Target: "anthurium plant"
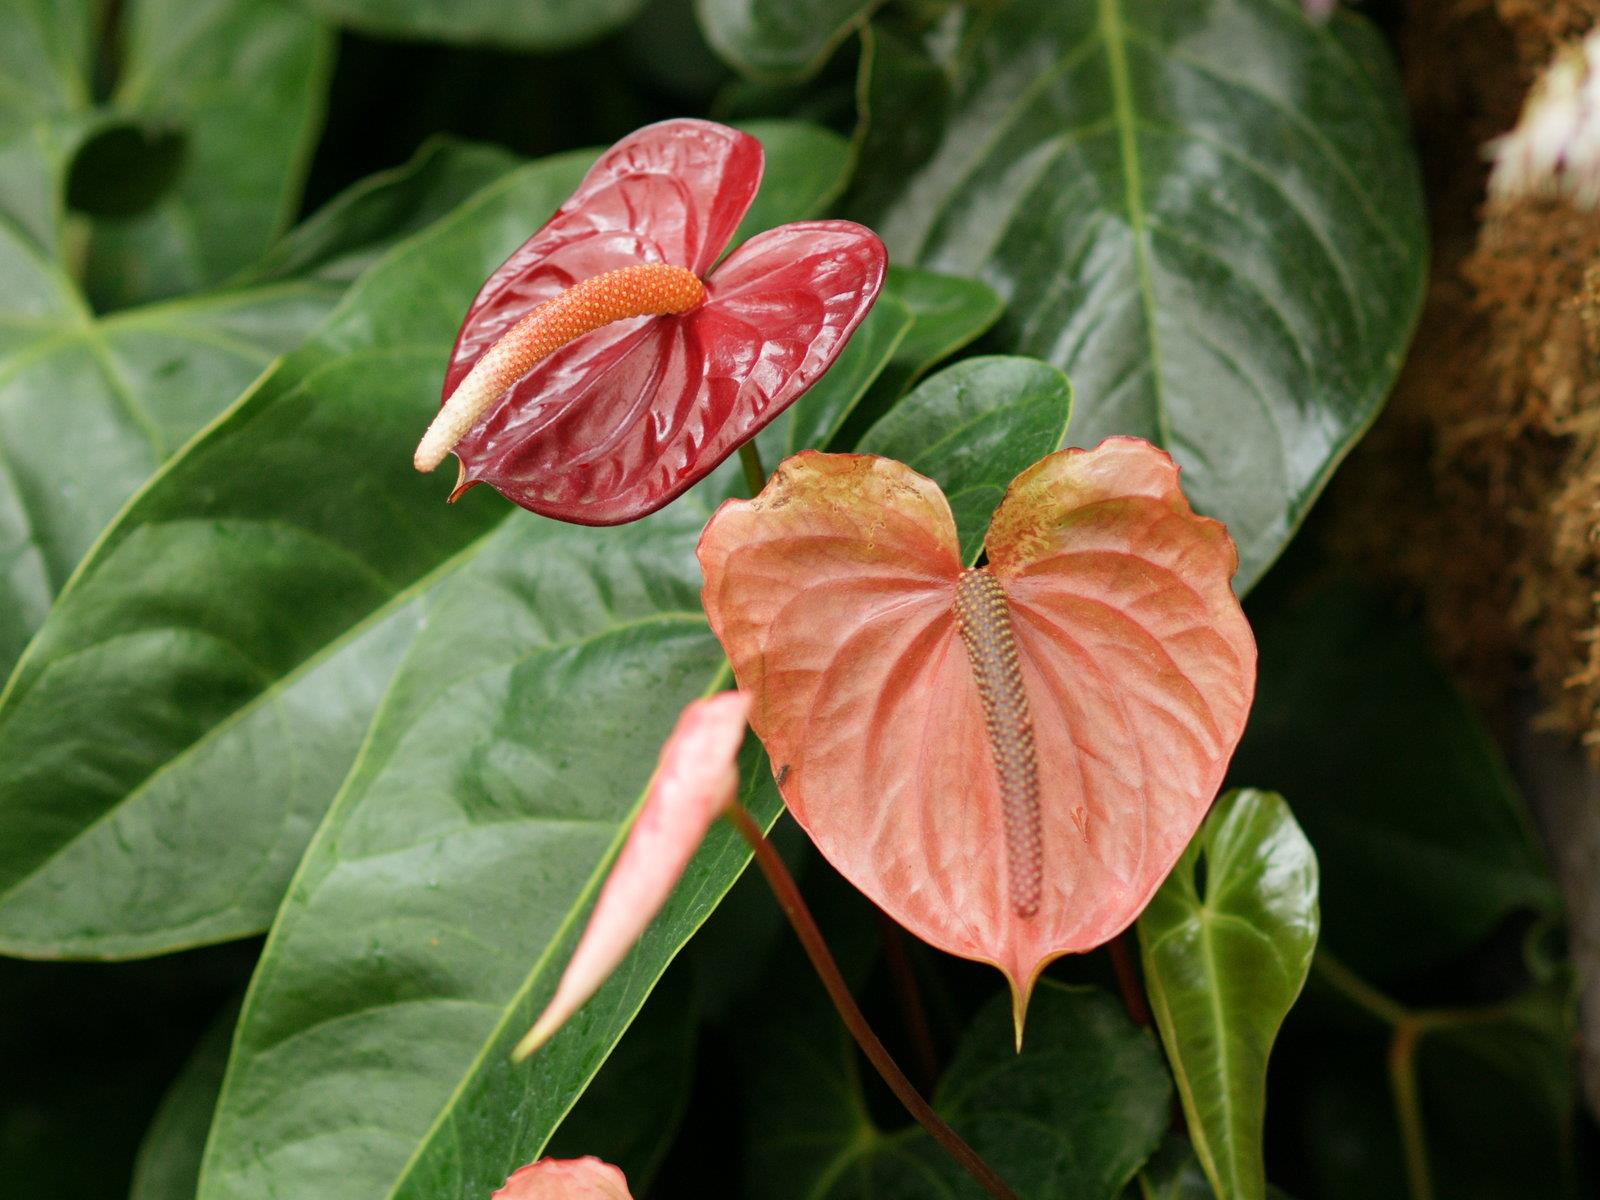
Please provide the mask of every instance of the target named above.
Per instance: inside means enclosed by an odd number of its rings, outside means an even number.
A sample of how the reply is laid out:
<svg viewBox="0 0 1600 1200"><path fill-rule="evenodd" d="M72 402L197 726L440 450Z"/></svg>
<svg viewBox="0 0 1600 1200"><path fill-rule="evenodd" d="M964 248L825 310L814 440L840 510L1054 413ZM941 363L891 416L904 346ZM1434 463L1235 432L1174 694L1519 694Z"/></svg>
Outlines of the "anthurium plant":
<svg viewBox="0 0 1600 1200"><path fill-rule="evenodd" d="M1013 0L992 6L857 0L465 0L451 7L408 0L0 1L0 747L0 1192L42 1200L608 1200L995 1197L1019 1200L1566 1197L1584 1184L1561 907L1509 769L1409 625L1305 518L1397 379L1428 254L1416 164L1385 37L1358 15L1298 0Z"/></svg>

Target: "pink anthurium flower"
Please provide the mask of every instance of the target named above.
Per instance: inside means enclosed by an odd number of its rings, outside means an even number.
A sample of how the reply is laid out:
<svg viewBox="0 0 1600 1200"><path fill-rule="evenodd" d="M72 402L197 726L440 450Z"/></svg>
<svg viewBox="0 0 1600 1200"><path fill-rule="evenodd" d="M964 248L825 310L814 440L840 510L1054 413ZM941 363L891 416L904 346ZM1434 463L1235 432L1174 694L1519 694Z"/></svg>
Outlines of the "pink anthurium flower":
<svg viewBox="0 0 1600 1200"><path fill-rule="evenodd" d="M837 357L879 293L886 267L885 248L873 232L848 221L797 222L755 235L710 271L756 195L763 168L763 152L756 138L710 121L664 121L639 130L603 153L569 201L489 278L465 317L446 373L443 407L416 451L417 469L431 471L453 450L462 466L454 496L484 481L524 508L570 522L602 526L630 521L662 507L702 478L815 383Z"/></svg>
<svg viewBox="0 0 1600 1200"><path fill-rule="evenodd" d="M1215 795L1245 723L1254 688L1255 642L1229 584L1238 558L1223 525L1192 513L1169 456L1138 438L1111 438L1093 450L1067 450L1048 457L1014 480L987 530L987 566L965 568L951 511L938 486L899 463L870 456L803 453L785 461L755 500L726 502L709 523L700 543L705 609L753 706L750 724L766 745L788 807L837 869L908 929L941 949L998 966L1011 982L1019 1040L1028 997L1043 967L1062 954L1100 946L1131 923L1174 864Z"/></svg>
<svg viewBox="0 0 1600 1200"><path fill-rule="evenodd" d="M543 1159L519 1169L508 1178L503 1186L492 1194L491 1200L632 1200L625 1176L617 1167L591 1156L572 1160Z"/></svg>
<svg viewBox="0 0 1600 1200"><path fill-rule="evenodd" d="M588 1000L618 965L664 904L713 822L735 802L738 788L736 760L744 735L751 700L741 692L726 692L687 705L665 745L644 802L549 1005L514 1051L516 1059L532 1053Z"/></svg>

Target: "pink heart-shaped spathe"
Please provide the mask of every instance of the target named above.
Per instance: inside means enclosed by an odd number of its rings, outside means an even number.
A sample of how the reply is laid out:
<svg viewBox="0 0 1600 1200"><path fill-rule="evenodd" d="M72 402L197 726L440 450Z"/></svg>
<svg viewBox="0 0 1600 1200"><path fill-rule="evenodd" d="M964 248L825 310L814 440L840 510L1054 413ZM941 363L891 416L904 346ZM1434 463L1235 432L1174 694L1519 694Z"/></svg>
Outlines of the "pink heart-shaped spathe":
<svg viewBox="0 0 1600 1200"><path fill-rule="evenodd" d="M872 456L801 454L784 462L758 498L726 503L708 525L700 544L706 612L753 704L751 724L766 746L790 810L837 869L912 932L941 949L998 966L1012 983L1019 1033L1028 995L1044 966L1055 957L1103 944L1133 921L1178 858L1216 794L1248 713L1254 686L1255 642L1229 583L1238 558L1223 525L1194 515L1178 486L1178 469L1164 452L1136 438L1111 438L1096 448L1053 454L1016 478L990 522L985 568L969 573L960 559L954 519L939 487L901 464ZM970 652L957 609L961 598L1003 611L1005 621L972 634L992 641L983 664ZM1009 686L1021 694L1028 734L1021 731Z"/></svg>

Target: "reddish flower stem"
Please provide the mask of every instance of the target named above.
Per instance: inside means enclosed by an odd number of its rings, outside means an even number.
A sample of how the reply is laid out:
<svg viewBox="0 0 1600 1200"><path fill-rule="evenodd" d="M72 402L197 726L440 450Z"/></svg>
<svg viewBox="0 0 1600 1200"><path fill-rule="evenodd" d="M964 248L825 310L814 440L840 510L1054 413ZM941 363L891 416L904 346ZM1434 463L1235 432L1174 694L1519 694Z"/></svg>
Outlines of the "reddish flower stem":
<svg viewBox="0 0 1600 1200"><path fill-rule="evenodd" d="M910 1042L921 1087L927 1090L933 1086L939 1075L938 1057L926 1008L901 928L895 921L880 909L876 912L885 959Z"/></svg>
<svg viewBox="0 0 1600 1200"><path fill-rule="evenodd" d="M1128 946L1129 936L1124 932L1107 944L1122 1000L1130 1018L1141 1027L1149 1027L1153 1021L1143 990L1139 974Z"/></svg>
<svg viewBox="0 0 1600 1200"><path fill-rule="evenodd" d="M846 1026L859 1047L897 1097L924 1129L996 1200L1019 1200L998 1175L931 1107L897 1065L872 1029L852 996L824 938L783 860L743 807L736 802L723 813L751 847L755 859Z"/></svg>

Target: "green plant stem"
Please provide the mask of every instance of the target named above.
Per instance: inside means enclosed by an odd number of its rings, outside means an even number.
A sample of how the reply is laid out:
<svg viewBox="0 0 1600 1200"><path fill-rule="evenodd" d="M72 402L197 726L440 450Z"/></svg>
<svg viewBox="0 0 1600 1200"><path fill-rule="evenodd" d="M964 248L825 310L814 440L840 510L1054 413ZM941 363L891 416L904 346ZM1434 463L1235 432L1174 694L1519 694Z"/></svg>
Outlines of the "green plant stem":
<svg viewBox="0 0 1600 1200"><path fill-rule="evenodd" d="M1388 1075L1400 1133L1411 1200L1435 1200L1430 1168L1425 1126L1419 1094L1416 1055L1420 1039L1431 1031L1503 1020L1511 1014L1511 1005L1500 1004L1464 1009L1410 1009L1372 986L1332 955L1320 948L1313 959L1313 970L1323 982L1352 1004L1391 1029L1387 1058Z"/></svg>
<svg viewBox="0 0 1600 1200"><path fill-rule="evenodd" d="M739 453L747 485L752 498L762 490L767 480L767 476L756 441L752 438L740 446Z"/></svg>
<svg viewBox="0 0 1600 1200"><path fill-rule="evenodd" d="M1384 1024L1397 1026L1411 1015L1405 1007L1368 984L1346 965L1325 950L1318 948L1313 959L1313 971L1327 984L1347 1000Z"/></svg>
<svg viewBox="0 0 1600 1200"><path fill-rule="evenodd" d="M1418 1092L1415 1050L1422 1029L1413 1022L1404 1020L1394 1031L1388 1053L1388 1068L1391 1089L1401 1136L1410 1200L1435 1200L1429 1165L1425 1131Z"/></svg>
<svg viewBox="0 0 1600 1200"><path fill-rule="evenodd" d="M845 1025L859 1047L907 1110L965 1171L996 1200L1019 1200L986 1162L934 1111L887 1052L852 996L824 938L783 860L744 808L735 801L723 814L750 845L757 863L799 939Z"/></svg>

